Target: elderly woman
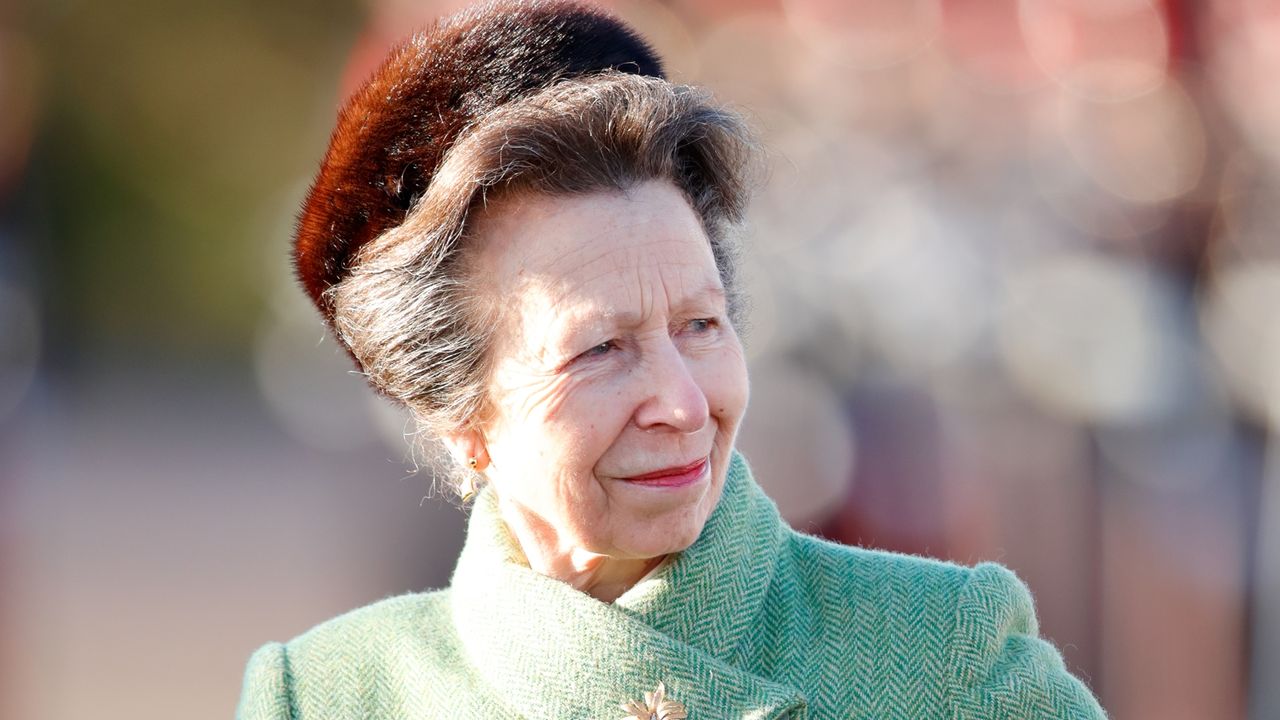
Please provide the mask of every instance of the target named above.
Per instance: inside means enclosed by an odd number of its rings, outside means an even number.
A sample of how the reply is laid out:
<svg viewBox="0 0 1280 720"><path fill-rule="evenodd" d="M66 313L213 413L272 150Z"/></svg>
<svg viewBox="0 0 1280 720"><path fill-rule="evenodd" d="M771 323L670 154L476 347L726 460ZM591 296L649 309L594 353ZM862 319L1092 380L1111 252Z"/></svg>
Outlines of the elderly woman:
<svg viewBox="0 0 1280 720"><path fill-rule="evenodd" d="M399 47L343 111L322 168L302 213L296 247L298 274L332 329L377 390L404 404L456 462L457 488L475 499L464 549L448 589L384 600L330 621L287 643L262 646L249 661L239 712L242 720L297 718L642 718L1101 718L1097 703L1037 632L1030 593L1010 572L992 563L967 568L914 557L840 546L786 528L733 443L749 397L734 270L734 231L743 219L755 150L742 122L698 91L664 81L659 60L627 27L598 11L565 2L502 2L453 17Z"/></svg>

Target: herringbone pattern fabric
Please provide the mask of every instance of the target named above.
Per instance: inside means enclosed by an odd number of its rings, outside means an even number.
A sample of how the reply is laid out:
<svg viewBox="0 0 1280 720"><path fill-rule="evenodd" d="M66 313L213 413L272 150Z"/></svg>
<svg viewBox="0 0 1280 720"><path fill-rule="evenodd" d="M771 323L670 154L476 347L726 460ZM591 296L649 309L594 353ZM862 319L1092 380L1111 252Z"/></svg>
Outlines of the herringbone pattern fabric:
<svg viewBox="0 0 1280 720"><path fill-rule="evenodd" d="M1067 672L1056 649L1038 637L1031 598L1025 586L1003 567L986 563L972 569L922 558L841 546L796 533L785 526L739 456L734 457L722 500L696 543L611 606L525 568L490 496L484 493L474 508L466 545L449 589L387 599L323 624L287 644L271 643L258 650L249 661L238 716L241 720L488 718L619 718L618 704L664 683L669 696L687 706L691 720L764 718L890 720L956 720L1093 719L1106 717L1086 687Z"/></svg>

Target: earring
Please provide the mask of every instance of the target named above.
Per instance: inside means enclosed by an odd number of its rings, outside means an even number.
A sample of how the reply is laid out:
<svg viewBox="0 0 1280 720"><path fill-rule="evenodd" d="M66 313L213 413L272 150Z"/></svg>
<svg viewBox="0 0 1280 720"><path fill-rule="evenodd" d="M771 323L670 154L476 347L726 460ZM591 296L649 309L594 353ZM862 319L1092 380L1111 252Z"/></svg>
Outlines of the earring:
<svg viewBox="0 0 1280 720"><path fill-rule="evenodd" d="M464 504L468 504L477 496L478 492L477 484L473 478L468 478L463 481L462 486L459 488L461 501Z"/></svg>
<svg viewBox="0 0 1280 720"><path fill-rule="evenodd" d="M478 464L478 461L476 457L470 457L467 461L468 466L473 470L475 470Z"/></svg>

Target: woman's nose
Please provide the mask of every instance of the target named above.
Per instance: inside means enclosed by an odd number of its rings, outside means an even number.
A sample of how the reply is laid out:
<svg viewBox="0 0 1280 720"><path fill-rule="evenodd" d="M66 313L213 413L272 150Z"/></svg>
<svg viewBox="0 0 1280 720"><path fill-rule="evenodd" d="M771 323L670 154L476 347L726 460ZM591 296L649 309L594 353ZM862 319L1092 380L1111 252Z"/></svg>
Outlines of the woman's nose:
<svg viewBox="0 0 1280 720"><path fill-rule="evenodd" d="M636 423L641 429L654 430L665 428L684 433L691 433L702 429L708 419L709 411L706 395L692 373L688 361L674 344L669 341L651 351L649 371L642 380L646 384L644 401L636 411Z"/></svg>

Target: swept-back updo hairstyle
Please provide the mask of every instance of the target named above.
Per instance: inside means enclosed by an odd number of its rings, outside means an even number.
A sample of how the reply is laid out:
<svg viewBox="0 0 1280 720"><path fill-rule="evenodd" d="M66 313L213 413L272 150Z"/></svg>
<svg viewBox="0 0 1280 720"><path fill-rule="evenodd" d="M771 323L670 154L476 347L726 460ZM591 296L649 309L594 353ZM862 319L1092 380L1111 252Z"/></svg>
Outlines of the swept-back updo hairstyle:
<svg viewBox="0 0 1280 720"><path fill-rule="evenodd" d="M597 9L564 0L504 1L489 3L440 22L401 44L341 111L326 157L300 214L294 256L298 277L335 335L376 390L407 407L416 422L420 448L437 435L470 426L483 416L493 336L501 309L469 276L468 217L479 207L520 191L553 195L626 190L640 182L665 179L681 190L702 222L729 299L730 319L740 324L741 301L735 276L736 230L742 223L757 165L755 144L740 117L714 104L702 90L665 81L659 59L631 29ZM475 477L463 474L457 479L464 485Z"/></svg>

